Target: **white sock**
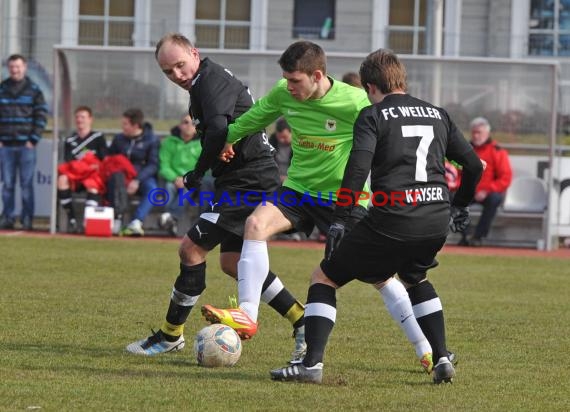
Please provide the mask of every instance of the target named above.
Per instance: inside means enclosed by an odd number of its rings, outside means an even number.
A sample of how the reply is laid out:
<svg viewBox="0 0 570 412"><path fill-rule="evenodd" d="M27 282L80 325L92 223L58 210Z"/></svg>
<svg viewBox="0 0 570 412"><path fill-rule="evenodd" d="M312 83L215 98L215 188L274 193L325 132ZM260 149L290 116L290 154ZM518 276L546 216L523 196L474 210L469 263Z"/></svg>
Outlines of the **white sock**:
<svg viewBox="0 0 570 412"><path fill-rule="evenodd" d="M415 347L416 354L420 359L426 353L431 353L432 349L421 329L414 315L409 296L404 286L397 279L391 278L386 285L380 289L380 293L389 312L392 317L405 333L408 339Z"/></svg>
<svg viewBox="0 0 570 412"><path fill-rule="evenodd" d="M263 284L269 270L269 259L266 241L250 240L244 240L240 259L238 263L238 285L239 307L246 312L253 321L257 321L259 306Z"/></svg>
<svg viewBox="0 0 570 412"><path fill-rule="evenodd" d="M262 294L261 297L261 301L268 303L272 301L284 288L284 286L281 281L276 275L273 281ZM265 283L265 278L264 281Z"/></svg>

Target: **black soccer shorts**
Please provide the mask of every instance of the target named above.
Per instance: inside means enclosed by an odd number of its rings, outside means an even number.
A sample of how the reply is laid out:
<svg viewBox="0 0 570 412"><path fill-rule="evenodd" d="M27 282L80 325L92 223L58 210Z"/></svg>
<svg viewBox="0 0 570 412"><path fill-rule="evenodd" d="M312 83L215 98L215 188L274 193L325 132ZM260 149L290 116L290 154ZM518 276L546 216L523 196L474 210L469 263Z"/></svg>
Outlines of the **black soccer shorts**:
<svg viewBox="0 0 570 412"><path fill-rule="evenodd" d="M194 243L205 250L210 251L220 244L220 252L234 252L241 253L243 242L243 238L222 228L222 227L215 224L207 220L198 218L198 220L194 222L189 230L188 229L187 235Z"/></svg>
<svg viewBox="0 0 570 412"><path fill-rule="evenodd" d="M245 222L248 216L254 211L257 204L262 202L263 198L261 194L253 191L242 191L244 192L221 190L216 191L215 196L212 201L208 199L209 207L203 211L187 232L187 236L196 244L208 251L221 244L221 252L241 252ZM202 198L200 203L205 202Z"/></svg>
<svg viewBox="0 0 570 412"><path fill-rule="evenodd" d="M276 205L282 213L291 223L294 229L291 232L304 232L308 237L315 226L323 233L327 233L330 226L333 222L334 208L334 203L325 198L322 199L310 198L292 189L282 186L278 191L278 202ZM361 206L355 206L346 225L346 230L350 231L363 217L367 215L367 210Z"/></svg>
<svg viewBox="0 0 570 412"><path fill-rule="evenodd" d="M435 257L446 241L445 237L441 238L418 240L398 240L386 236L374 230L370 217L366 217L357 224L351 232L344 237L339 247L333 254L330 261L323 260L320 267L326 275L340 287L355 279L368 283L375 283L382 282L397 274L406 278L423 279L429 269L436 267L438 263Z"/></svg>

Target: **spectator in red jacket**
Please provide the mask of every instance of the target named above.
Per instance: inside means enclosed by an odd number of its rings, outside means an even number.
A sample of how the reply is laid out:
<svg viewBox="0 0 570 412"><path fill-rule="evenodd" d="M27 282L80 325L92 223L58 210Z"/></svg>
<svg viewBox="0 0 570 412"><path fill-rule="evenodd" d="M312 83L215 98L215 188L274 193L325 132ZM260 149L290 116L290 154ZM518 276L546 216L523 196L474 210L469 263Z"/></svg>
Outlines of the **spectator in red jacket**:
<svg viewBox="0 0 570 412"><path fill-rule="evenodd" d="M60 204L67 215L69 232L74 233L79 230L72 202L72 191L87 191L86 206L95 206L99 204L104 185L99 176L99 169L100 163L105 157L108 151L106 141L103 133L92 130L93 120L92 108L86 106L78 106L74 112L76 129L73 134L65 139L64 152L64 162L58 166L57 192Z"/></svg>
<svg viewBox="0 0 570 412"><path fill-rule="evenodd" d="M487 119L481 117L477 117L471 121L471 143L480 159L487 164L476 190L474 198L474 202L483 205L483 211L472 236L468 241L464 231L464 236L459 245L480 246L483 239L487 236L498 208L504 199L506 192L512 181L512 172L509 157L507 151L499 146L490 136L491 127Z"/></svg>

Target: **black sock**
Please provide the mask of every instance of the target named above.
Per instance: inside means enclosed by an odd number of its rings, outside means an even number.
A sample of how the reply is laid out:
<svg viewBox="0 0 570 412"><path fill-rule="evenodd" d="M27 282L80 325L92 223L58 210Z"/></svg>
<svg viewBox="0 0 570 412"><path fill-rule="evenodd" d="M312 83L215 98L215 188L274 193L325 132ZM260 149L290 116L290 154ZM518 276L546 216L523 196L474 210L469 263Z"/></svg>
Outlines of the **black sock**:
<svg viewBox="0 0 570 412"><path fill-rule="evenodd" d="M86 197L86 201L85 205L88 206L98 206L100 202L100 195L96 193L88 192Z"/></svg>
<svg viewBox="0 0 570 412"><path fill-rule="evenodd" d="M306 309L305 310L305 340L307 344L307 353L303 361L304 366L309 367L323 361L324 351L330 335L334 326L336 317L336 289L328 285L316 283L310 286L308 293Z"/></svg>
<svg viewBox="0 0 570 412"><path fill-rule="evenodd" d="M66 211L68 218L69 219L73 219L75 218L72 201L72 193L70 189L66 189L64 190L58 190L58 196L60 204L65 211Z"/></svg>
<svg viewBox="0 0 570 412"><path fill-rule="evenodd" d="M176 280L171 296L170 302L166 317L166 321L172 325L181 325L185 323L193 307L201 293L205 288L205 281L206 263L202 263L197 265L191 266L180 264L180 273ZM168 333L168 331L162 331Z"/></svg>
<svg viewBox="0 0 570 412"><path fill-rule="evenodd" d="M441 302L432 284L427 280L417 284L407 290L410 298L416 319L432 348L434 363L437 363L440 357L448 357L448 352L446 348L445 329L444 317Z"/></svg>
<svg viewBox="0 0 570 412"><path fill-rule="evenodd" d="M279 279L273 272L269 271L262 287L262 299L268 303L268 305L278 312L281 316L285 317L290 321L294 328L297 328L304 325L304 307L283 285Z"/></svg>

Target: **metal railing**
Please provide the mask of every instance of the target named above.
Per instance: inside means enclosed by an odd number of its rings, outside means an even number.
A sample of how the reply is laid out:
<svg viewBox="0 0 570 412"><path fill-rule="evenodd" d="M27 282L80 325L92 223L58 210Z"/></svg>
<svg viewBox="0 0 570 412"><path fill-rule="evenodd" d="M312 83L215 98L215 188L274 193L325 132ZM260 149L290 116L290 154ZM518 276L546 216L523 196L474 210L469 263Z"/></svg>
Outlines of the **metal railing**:
<svg viewBox="0 0 570 412"><path fill-rule="evenodd" d="M556 61L529 61L505 59L457 58L439 58L402 55L408 74L409 93L446 108L461 129L467 130L470 119L480 115L499 116L494 131L503 132L511 141L504 142L516 145L526 145L547 158L549 166L553 164L557 149L558 99L560 67ZM97 116L117 116L128 107L146 105L142 108L148 118L177 120L187 109L188 93L169 82L157 68L153 48L97 47L59 47L54 48L54 103L54 135L59 136L61 130L69 130L72 108L83 103L94 108ZM277 63L280 52L274 51L260 52L201 49L201 54L227 67L251 88L256 97L263 96L282 75ZM330 52L327 65L330 74L338 78L345 72L356 70L367 53L336 53ZM551 225L553 217L549 206L544 222L545 248L552 248ZM546 182L551 200L555 177L554 172L546 174ZM54 149L54 166L57 162L57 154ZM52 208L55 212L55 189ZM52 230L55 231L55 219L52 219Z"/></svg>

